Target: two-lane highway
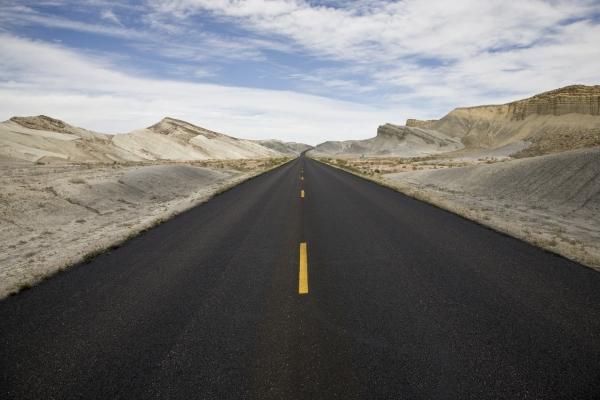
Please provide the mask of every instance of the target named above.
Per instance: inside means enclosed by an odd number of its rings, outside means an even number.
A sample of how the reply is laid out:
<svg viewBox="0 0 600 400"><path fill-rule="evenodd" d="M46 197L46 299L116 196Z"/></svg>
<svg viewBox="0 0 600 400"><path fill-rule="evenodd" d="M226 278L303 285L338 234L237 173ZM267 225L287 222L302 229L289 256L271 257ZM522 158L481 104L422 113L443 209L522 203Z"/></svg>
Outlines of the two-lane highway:
<svg viewBox="0 0 600 400"><path fill-rule="evenodd" d="M320 163L303 157L240 185L130 241L123 246L0 303L0 399L223 398L324 399L337 398L561 398L600 398L600 274L594 271L424 203Z"/></svg>

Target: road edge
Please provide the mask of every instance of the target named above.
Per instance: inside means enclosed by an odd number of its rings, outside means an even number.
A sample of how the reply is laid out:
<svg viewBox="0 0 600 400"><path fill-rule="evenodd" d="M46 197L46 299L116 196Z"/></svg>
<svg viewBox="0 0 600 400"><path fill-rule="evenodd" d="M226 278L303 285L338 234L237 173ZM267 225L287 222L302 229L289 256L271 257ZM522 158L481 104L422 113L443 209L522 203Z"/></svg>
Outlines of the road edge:
<svg viewBox="0 0 600 400"><path fill-rule="evenodd" d="M270 166L262 170L243 174L224 182L223 186L216 188L207 195L193 201L184 207L179 208L175 210L169 210L145 223L136 227L126 235L121 236L90 249L81 255L75 256L68 261L54 269L51 269L46 273L32 277L17 284L12 288L7 289L5 293L0 293L0 301L30 289L51 278L70 269L78 266L87 264L97 257L101 255L116 249L124 245L125 243L195 207L199 206L224 193L240 185L266 173L282 167L296 160L299 157L293 157L275 165Z"/></svg>
<svg viewBox="0 0 600 400"><path fill-rule="evenodd" d="M422 190L394 185L384 180L378 179L374 176L364 175L357 171L323 161L313 157L308 157L313 160L320 163L345 172L394 191L401 193L411 198L431 205L443 210L454 214L492 230L505 235L522 241L532 245L545 251L577 263L600 273L600 265L588 259L577 254L571 254L561 251L549 245L544 239L535 237L529 237L522 235L517 231L513 231L492 223L488 220L481 218L476 214L467 212L456 205L445 202L430 195Z"/></svg>

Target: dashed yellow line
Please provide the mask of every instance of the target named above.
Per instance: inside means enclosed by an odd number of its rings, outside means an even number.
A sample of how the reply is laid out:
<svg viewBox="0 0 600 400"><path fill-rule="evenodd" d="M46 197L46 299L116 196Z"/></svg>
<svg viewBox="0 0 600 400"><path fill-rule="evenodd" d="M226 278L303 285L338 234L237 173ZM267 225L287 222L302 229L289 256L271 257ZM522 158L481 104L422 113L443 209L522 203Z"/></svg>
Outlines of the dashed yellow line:
<svg viewBox="0 0 600 400"><path fill-rule="evenodd" d="M304 242L300 243L299 266L299 294L308 294L308 274L307 267L308 269L307 262L307 244Z"/></svg>
<svg viewBox="0 0 600 400"><path fill-rule="evenodd" d="M300 192L300 197L303 198L305 197L305 192L306 191L302 190Z"/></svg>

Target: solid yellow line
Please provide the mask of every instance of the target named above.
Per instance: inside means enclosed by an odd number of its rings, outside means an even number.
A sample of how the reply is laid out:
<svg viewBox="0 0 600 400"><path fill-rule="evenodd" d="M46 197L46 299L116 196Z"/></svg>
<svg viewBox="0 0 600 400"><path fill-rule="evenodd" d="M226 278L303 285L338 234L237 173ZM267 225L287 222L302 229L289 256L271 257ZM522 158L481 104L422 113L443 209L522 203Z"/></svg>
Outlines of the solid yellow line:
<svg viewBox="0 0 600 400"><path fill-rule="evenodd" d="M308 294L308 283L307 260L307 246L305 242L300 243L299 268L299 294Z"/></svg>
<svg viewBox="0 0 600 400"><path fill-rule="evenodd" d="M304 190L301 190L300 195L301 198L304 198L305 197L305 193Z"/></svg>

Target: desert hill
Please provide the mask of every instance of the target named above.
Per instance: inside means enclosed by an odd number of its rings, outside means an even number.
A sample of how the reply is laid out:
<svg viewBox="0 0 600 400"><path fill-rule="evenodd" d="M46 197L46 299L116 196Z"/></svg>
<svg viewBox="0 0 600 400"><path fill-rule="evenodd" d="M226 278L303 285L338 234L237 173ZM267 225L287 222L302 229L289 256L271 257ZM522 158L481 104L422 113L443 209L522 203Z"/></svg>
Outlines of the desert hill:
<svg viewBox="0 0 600 400"><path fill-rule="evenodd" d="M315 155L356 156L412 156L425 155L458 150L463 147L459 139L429 129L395 125L389 123L378 127L376 137L364 140L330 141L318 145L308 153Z"/></svg>
<svg viewBox="0 0 600 400"><path fill-rule="evenodd" d="M467 148L481 148L492 149L522 141L531 143L529 148L522 151L520 155L538 155L600 145L600 85L591 86L573 85L536 95L529 98L501 105L492 105L458 108L452 111L439 120L431 123L430 127L449 136L460 138Z"/></svg>
<svg viewBox="0 0 600 400"><path fill-rule="evenodd" d="M172 118L165 118L158 123L147 128L136 130L126 134L110 135L91 131L70 125L63 121L45 116L14 117L0 124L0 157L9 159L48 163L53 162L73 162L77 163L147 161L165 160L170 161L187 161L213 159L239 159L279 157L282 153L250 140L239 139L209 130Z"/></svg>
<svg viewBox="0 0 600 400"><path fill-rule="evenodd" d="M408 118L410 119L407 119L405 124L407 127L411 127L424 128L430 129L434 126L432 125L438 121L439 120L421 120L412 118Z"/></svg>
<svg viewBox="0 0 600 400"><path fill-rule="evenodd" d="M117 146L141 157L151 159L192 160L215 159L236 159L276 157L282 154L249 140L240 139L205 129L183 121L171 118L165 118L158 123L147 128L134 131L124 135L114 135L113 141Z"/></svg>
<svg viewBox="0 0 600 400"><path fill-rule="evenodd" d="M298 155L304 151L308 150L312 148L312 146L301 143L291 142L285 142L275 139L268 140L260 140L254 141L263 146L271 149L283 154L292 155Z"/></svg>
<svg viewBox="0 0 600 400"><path fill-rule="evenodd" d="M448 152L450 157L468 156L481 157L505 157L511 155L522 157L541 155L582 148L600 146L600 86L572 85L505 104L456 108L439 120L420 120L411 118L407 119L405 127L387 124L380 127L376 138L360 141L326 142L317 146L312 154L348 156L398 156L407 157ZM380 131L392 131L400 133L396 139L388 141L380 139ZM455 146L453 139L460 144ZM434 142L427 141L426 136Z"/></svg>
<svg viewBox="0 0 600 400"><path fill-rule="evenodd" d="M112 136L91 131L76 127L59 120L44 116L35 117L14 117L0 124L0 157L35 162L74 162L78 163L85 162L142 161L145 159L115 146L112 142Z"/></svg>

